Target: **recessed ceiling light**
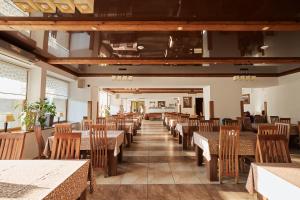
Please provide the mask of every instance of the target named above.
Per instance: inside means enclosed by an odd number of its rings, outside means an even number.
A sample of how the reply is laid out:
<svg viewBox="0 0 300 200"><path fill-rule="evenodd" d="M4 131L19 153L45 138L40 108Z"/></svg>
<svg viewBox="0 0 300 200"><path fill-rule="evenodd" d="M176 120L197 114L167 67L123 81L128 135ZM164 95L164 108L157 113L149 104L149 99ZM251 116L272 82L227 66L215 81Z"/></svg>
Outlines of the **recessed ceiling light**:
<svg viewBox="0 0 300 200"><path fill-rule="evenodd" d="M140 50L143 50L144 48L144 46L143 45L139 45L136 47Z"/></svg>
<svg viewBox="0 0 300 200"><path fill-rule="evenodd" d="M260 48L264 50L270 47L267 45L262 45Z"/></svg>
<svg viewBox="0 0 300 200"><path fill-rule="evenodd" d="M183 31L183 27L179 26L178 28L177 26L177 30L181 31L182 29Z"/></svg>
<svg viewBox="0 0 300 200"><path fill-rule="evenodd" d="M269 30L271 28L269 27L265 26L267 27L263 27L262 30L265 31Z"/></svg>
<svg viewBox="0 0 300 200"><path fill-rule="evenodd" d="M93 30L97 30L97 28L93 26L90 28Z"/></svg>

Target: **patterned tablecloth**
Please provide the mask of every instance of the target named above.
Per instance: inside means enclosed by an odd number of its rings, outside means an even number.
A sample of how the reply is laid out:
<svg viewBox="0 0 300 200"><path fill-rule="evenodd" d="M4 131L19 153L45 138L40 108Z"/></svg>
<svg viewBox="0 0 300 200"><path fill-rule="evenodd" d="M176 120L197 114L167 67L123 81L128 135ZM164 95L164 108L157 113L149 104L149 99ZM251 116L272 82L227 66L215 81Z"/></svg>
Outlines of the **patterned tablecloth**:
<svg viewBox="0 0 300 200"><path fill-rule="evenodd" d="M45 199L51 199L55 200L60 199L77 199L87 187L88 174L89 168L89 161L83 160L72 161L52 160L2 160L0 163L0 199L26 199L30 200Z"/></svg>
<svg viewBox="0 0 300 200"><path fill-rule="evenodd" d="M219 132L194 132L193 137L192 143L193 143L198 146L203 150L203 155L209 162L211 159L211 155L218 155L219 151ZM241 132L240 137L240 148L239 155L255 155L256 139L256 134L252 132Z"/></svg>
<svg viewBox="0 0 300 200"><path fill-rule="evenodd" d="M188 134L189 130L189 124L187 123L177 123L175 128L176 132L177 130L182 137L184 134ZM191 126L192 130L198 130L197 127L198 126ZM191 131L190 131L191 133L193 132Z"/></svg>
<svg viewBox="0 0 300 200"><path fill-rule="evenodd" d="M124 133L123 131L119 131L109 130L108 132L107 130L108 144L108 149L113 150L114 150L114 156L116 156L119 154L120 150L120 148L119 148L124 142ZM89 131L72 131L75 132L81 132L81 143L80 150L90 150L90 142ZM52 145L54 137L55 136L52 136L48 138L46 142L44 152L43 152L45 156L49 157L50 155Z"/></svg>
<svg viewBox="0 0 300 200"><path fill-rule="evenodd" d="M246 184L246 188L248 192L252 194L256 191L265 197L270 200L281 200L285 199L294 200L298 200L300 196L300 165L293 163L266 163L262 164L252 163L249 173L248 179Z"/></svg>

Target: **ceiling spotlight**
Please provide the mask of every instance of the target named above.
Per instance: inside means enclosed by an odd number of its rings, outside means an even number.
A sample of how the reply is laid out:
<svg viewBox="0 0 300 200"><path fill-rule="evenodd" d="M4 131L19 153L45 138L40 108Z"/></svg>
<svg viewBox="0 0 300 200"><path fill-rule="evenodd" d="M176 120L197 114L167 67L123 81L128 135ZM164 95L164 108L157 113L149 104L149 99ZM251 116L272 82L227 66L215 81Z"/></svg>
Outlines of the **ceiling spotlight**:
<svg viewBox="0 0 300 200"><path fill-rule="evenodd" d="M269 27L265 26L267 27L263 27L262 30L265 31L269 30L271 28Z"/></svg>
<svg viewBox="0 0 300 200"><path fill-rule="evenodd" d="M143 50L144 48L144 46L143 45L139 45L136 47L140 50Z"/></svg>
<svg viewBox="0 0 300 200"><path fill-rule="evenodd" d="M169 36L169 48L172 48L174 44L172 36Z"/></svg>
<svg viewBox="0 0 300 200"><path fill-rule="evenodd" d="M93 30L97 30L97 28L93 26L90 28Z"/></svg>
<svg viewBox="0 0 300 200"><path fill-rule="evenodd" d="M270 47L267 45L262 45L260 48L264 50Z"/></svg>
<svg viewBox="0 0 300 200"><path fill-rule="evenodd" d="M183 27L179 26L180 27L177 27L178 32L179 31L183 30Z"/></svg>

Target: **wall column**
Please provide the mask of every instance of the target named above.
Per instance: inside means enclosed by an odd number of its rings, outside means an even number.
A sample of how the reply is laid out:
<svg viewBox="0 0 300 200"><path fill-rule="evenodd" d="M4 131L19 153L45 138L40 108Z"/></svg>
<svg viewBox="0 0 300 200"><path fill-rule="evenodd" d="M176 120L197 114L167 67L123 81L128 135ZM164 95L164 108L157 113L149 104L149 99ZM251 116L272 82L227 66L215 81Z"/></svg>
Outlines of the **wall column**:
<svg viewBox="0 0 300 200"><path fill-rule="evenodd" d="M46 95L46 79L47 73L46 69L35 67L37 68L33 68L28 71L28 85L27 100L29 103L37 101L41 99L44 99Z"/></svg>
<svg viewBox="0 0 300 200"><path fill-rule="evenodd" d="M96 119L98 116L97 110L99 109L97 109L99 98L99 88L96 86L92 86L91 89L91 93L92 109L92 120L96 121Z"/></svg>

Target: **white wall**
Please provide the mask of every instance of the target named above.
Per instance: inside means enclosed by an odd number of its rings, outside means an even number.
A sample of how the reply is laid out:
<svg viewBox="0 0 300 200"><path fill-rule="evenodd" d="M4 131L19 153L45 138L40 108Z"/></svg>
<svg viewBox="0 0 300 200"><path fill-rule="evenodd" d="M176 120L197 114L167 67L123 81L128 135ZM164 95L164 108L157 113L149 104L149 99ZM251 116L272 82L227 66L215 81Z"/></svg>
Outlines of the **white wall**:
<svg viewBox="0 0 300 200"><path fill-rule="evenodd" d="M209 86L210 88L210 100L213 100L215 105L215 116L221 118L226 117L230 117L234 118L240 115L240 101L242 92L242 88L254 88L269 87L278 85L278 78L268 77L270 78L258 78L254 81L233 81L231 77L226 77L222 78L218 77L215 78L211 77L146 77L134 77L133 81L112 81L111 77L90 77L85 79L86 80L86 84L90 84L92 86L97 86L103 88L162 88L160 87L169 88L201 88Z"/></svg>
<svg viewBox="0 0 300 200"><path fill-rule="evenodd" d="M268 115L271 116L273 115L283 117L289 117L292 119L292 123L297 123L297 121L300 121L300 93L299 95L300 87L300 73L296 73L298 74L294 74L281 77L278 78L278 85L270 87L260 88L242 89L246 92L250 92L250 102L251 104L246 107L245 111L249 110L253 114L260 114L263 109L263 105L265 101L268 103Z"/></svg>

